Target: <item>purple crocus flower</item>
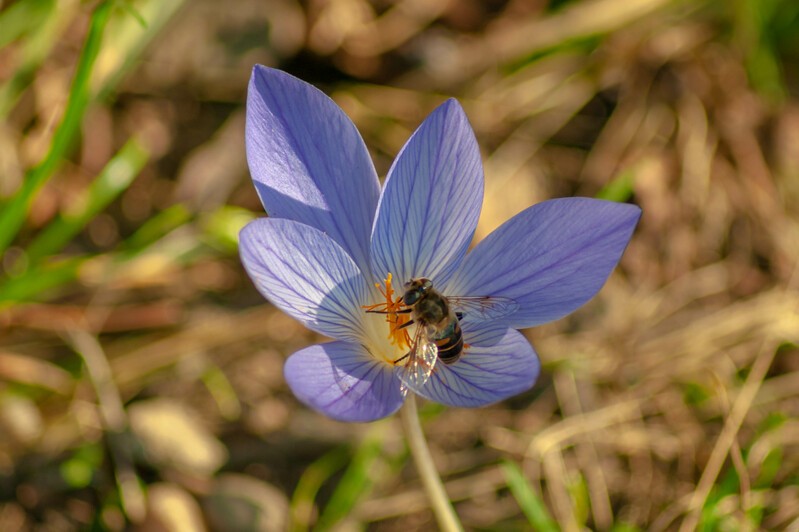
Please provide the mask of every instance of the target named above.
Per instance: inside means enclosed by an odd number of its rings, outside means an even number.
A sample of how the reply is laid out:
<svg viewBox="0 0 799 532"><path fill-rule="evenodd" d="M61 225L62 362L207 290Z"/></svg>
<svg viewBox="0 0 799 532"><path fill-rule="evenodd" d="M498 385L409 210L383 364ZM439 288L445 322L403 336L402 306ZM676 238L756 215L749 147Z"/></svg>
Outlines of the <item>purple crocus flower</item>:
<svg viewBox="0 0 799 532"><path fill-rule="evenodd" d="M454 406L475 407L493 403L533 387L541 365L531 345L518 330L562 318L597 294L622 255L640 215L639 207L586 198L556 199L540 203L516 215L468 252L481 209L484 176L475 136L460 105L451 98L431 113L406 143L390 169L382 189L364 143L352 122L332 100L309 84L280 71L256 65L250 82L247 105L246 145L249 165L258 194L269 216L249 223L240 234L241 259L259 291L273 304L314 331L333 338L331 342L308 347L289 356L284 371L289 386L303 403L336 420L369 422L392 414L403 404L405 387L398 375L409 346L386 323L385 316L365 312L364 307L385 302L386 278L403 283L413 278L428 277L443 296L489 296L516 301L512 312L487 320L465 318L460 323L467 348L455 364L438 363L425 383L414 391L432 401Z"/></svg>

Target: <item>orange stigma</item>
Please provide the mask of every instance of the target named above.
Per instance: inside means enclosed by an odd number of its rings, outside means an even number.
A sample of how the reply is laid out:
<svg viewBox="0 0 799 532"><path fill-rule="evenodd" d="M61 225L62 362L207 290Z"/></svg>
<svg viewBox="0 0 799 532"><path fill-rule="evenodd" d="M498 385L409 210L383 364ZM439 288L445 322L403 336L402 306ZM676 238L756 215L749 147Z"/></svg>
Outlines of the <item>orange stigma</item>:
<svg viewBox="0 0 799 532"><path fill-rule="evenodd" d="M385 299L385 303L379 303L372 305L366 305L362 307L368 311L380 313L385 315L385 319L389 326L389 331L388 338L392 344L397 346L401 349L408 349L411 344L411 339L407 328L400 328L405 324L411 320L410 313L398 313L399 311L406 310L407 306L403 302L402 295L395 298L392 283L392 274L389 272L384 282L385 287L379 283L375 283L375 287L377 288Z"/></svg>

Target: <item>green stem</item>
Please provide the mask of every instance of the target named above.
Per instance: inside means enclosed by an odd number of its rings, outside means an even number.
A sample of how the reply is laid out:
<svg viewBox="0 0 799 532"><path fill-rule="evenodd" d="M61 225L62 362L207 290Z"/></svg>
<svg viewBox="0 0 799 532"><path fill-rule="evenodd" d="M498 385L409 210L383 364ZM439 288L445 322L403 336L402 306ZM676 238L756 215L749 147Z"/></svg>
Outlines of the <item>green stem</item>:
<svg viewBox="0 0 799 532"><path fill-rule="evenodd" d="M437 472L420 424L414 395L410 393L400 413L403 426L411 452L441 530L447 532L462 532L463 528L446 493L441 479Z"/></svg>

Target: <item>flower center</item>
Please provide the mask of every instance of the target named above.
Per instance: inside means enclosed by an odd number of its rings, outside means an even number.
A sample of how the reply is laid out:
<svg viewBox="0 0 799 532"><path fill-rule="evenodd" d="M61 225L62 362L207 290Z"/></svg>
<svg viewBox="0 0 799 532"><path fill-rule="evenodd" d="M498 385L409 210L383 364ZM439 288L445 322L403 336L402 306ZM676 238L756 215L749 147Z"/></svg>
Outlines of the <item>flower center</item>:
<svg viewBox="0 0 799 532"><path fill-rule="evenodd" d="M384 285L380 283L375 283L375 287L380 291L386 302L362 306L368 311L385 315L385 320L388 325L388 334L387 339L401 350L406 350L410 348L411 344L411 339L406 325L411 319L408 307L404 304L402 295L395 297L395 292L392 285L392 274L389 272L384 280Z"/></svg>

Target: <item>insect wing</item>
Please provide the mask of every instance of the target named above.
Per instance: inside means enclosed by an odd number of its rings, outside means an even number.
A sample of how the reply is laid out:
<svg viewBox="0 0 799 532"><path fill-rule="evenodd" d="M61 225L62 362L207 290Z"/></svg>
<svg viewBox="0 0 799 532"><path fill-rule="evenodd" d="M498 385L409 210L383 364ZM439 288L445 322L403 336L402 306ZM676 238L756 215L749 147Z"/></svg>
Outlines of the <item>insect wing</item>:
<svg viewBox="0 0 799 532"><path fill-rule="evenodd" d="M446 297L453 311L463 314L465 318L478 318L484 320L491 320L500 318L511 314L517 310L520 305L514 300L509 298L497 296L466 296L456 297Z"/></svg>
<svg viewBox="0 0 799 532"><path fill-rule="evenodd" d="M435 343L429 340L425 332L423 327L418 327L408 358L406 365L399 368L398 375L402 383L401 393L405 395L408 389L418 392L429 379L438 358L438 349Z"/></svg>

